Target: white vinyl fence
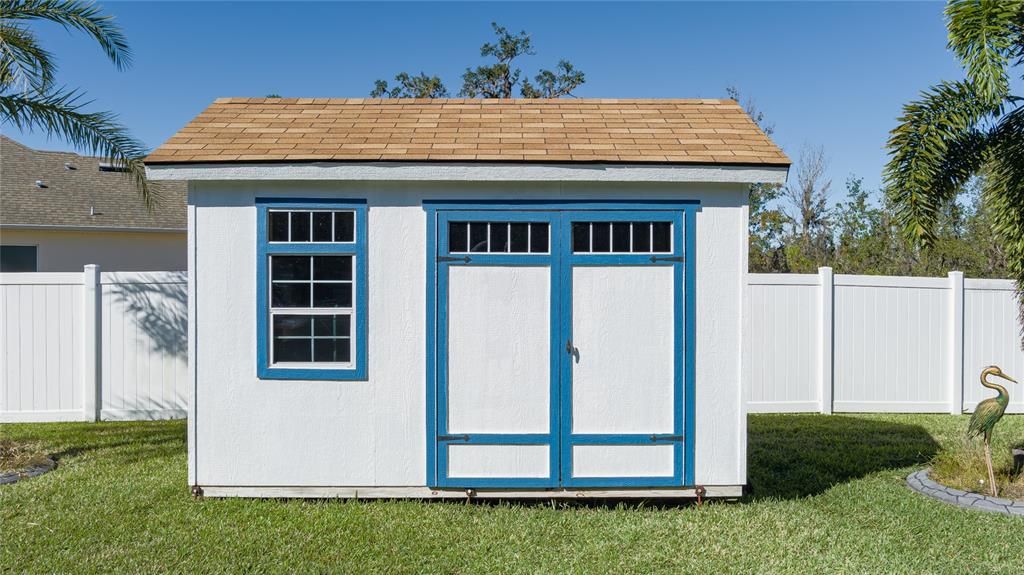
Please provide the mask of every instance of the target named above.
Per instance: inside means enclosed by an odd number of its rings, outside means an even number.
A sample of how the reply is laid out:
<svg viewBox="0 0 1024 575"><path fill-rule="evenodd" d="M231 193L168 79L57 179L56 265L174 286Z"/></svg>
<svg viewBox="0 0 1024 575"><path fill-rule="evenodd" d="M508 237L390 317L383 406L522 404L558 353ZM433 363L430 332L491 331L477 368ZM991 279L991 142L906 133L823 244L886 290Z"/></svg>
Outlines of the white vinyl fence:
<svg viewBox="0 0 1024 575"><path fill-rule="evenodd" d="M122 272L100 273L96 266L86 266L83 273L5 273L0 275L0 422L161 419L185 417L188 394L186 272Z"/></svg>
<svg viewBox="0 0 1024 575"><path fill-rule="evenodd" d="M998 365L1008 374L1024 382L1024 353L1021 348L1013 281L964 279L961 272L951 272L947 278L930 278L834 275L830 268L821 268L818 274L749 274L749 312L745 331L749 388L748 407L749 412L946 412L956 414L972 410L977 403L995 393L981 387L977 376L986 365ZM1005 383L1012 393L1008 412L1024 413L1024 386Z"/></svg>
<svg viewBox="0 0 1024 575"><path fill-rule="evenodd" d="M828 267L815 274L750 274L745 332L749 412L970 412L979 401L993 394L978 384L979 370L993 363L1024 382L1024 352L1020 350L1014 286L1010 280L965 280L959 271L945 278L926 278L834 275ZM0 422L185 418L188 394L186 272L101 272L94 266L86 266L84 273L0 273ZM1010 412L1024 413L1024 385L1010 386Z"/></svg>

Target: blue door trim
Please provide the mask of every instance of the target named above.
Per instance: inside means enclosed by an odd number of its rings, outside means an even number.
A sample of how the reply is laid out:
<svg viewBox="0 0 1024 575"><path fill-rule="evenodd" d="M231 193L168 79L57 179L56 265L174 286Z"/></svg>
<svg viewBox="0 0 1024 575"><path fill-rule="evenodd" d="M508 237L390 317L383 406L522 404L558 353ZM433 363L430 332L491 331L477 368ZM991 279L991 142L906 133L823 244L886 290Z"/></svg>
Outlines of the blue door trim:
<svg viewBox="0 0 1024 575"><path fill-rule="evenodd" d="M610 200L425 200L423 204L427 219L427 335L426 341L427 411L427 482L431 487L488 488L617 487L657 487L690 486L694 485L695 271L695 213L701 209L698 201L680 200L639 200L627 202ZM683 400L676 401L673 434L592 434L571 434L571 407L571 387L558 382L571 380L571 367L558 351L566 330L571 330L571 269L573 265L670 265L678 270L674 286L676 302L683 302L681 313L675 315L675 396ZM550 434L475 434L466 438L449 436L446 432L446 387L447 355L438 342L447 342L447 271L453 265L552 265L552 324L551 328L553 397L550 402ZM626 220L654 216L671 218L679 224L674 226L673 253L663 256L684 257L684 262L652 262L649 255L574 255L567 251L569 245L569 212L594 222L596 210L631 212L627 214L600 214L598 221ZM451 214L447 211L458 211L459 221L525 219L551 222L550 254L469 254L472 261L437 261L437 256L447 254L447 222ZM550 478L446 478L448 444L550 445ZM572 447L576 445L608 444L627 445L673 444L674 450L673 477L626 477L570 478Z"/></svg>
<svg viewBox="0 0 1024 575"><path fill-rule="evenodd" d="M692 444L692 433L686 433L685 411L683 406L691 401L692 395L686 391L685 363L692 363L684 360L684 327L687 316L684 305L673 317L674 346L673 385L674 408L672 432L652 441L652 434L606 434L592 435L572 433L572 408L564 409L561 415L562 438L561 449L561 467L565 470L573 470L573 446L578 445L613 444L618 445L640 445L667 444L673 447L673 476L637 477L572 477L571 471L564 474L562 484L567 487L648 487L679 486L684 484L686 470L692 467L692 459L685 459L684 447ZM564 263L561 267L561 291L566 295L562 317L563 340L573 341L571 303L573 268L580 266L597 266L618 265L671 267L674 271L673 290L673 302L682 302L684 294L683 285L689 263L682 260L690 258L684 239L689 235L684 215L690 210L666 210L654 211L648 207L631 210L603 213L590 210L572 210L562 212L563 225L560 230L564 242L571 242L572 223L576 221L667 221L673 224L672 252L660 255L674 260L652 260L650 255L636 255L630 254L612 255L563 253ZM573 378L571 358L566 355L563 359L561 395L563 404L571 407Z"/></svg>
<svg viewBox="0 0 1024 575"><path fill-rule="evenodd" d="M551 335L550 355L549 430L548 434L470 434L465 439L443 440L438 438L449 436L447 402L448 362L447 352L448 332L448 292L449 270L454 266L542 266L551 269L550 296L553 305L558 301L558 283L554 275L555 263L559 249L559 239L549 232L549 249L547 254L533 253L511 254L469 253L471 260L438 261L436 256L449 254L447 229L449 220L466 221L486 221L495 219L496 211L458 210L444 210L436 215L436 250L432 251L428 248L428 254L433 254L436 278L436 351L435 368L436 372L435 405L436 485L440 487L477 487L490 486L513 487L556 487L558 483L558 435L557 420L558 356L553 342L558 336L558 315L555 305L551 306L549 331ZM500 445L547 445L549 454L549 477L543 478L448 478L448 446L453 444ZM550 230L556 229L558 213L550 211L518 212L501 211L499 218L503 221L547 222Z"/></svg>

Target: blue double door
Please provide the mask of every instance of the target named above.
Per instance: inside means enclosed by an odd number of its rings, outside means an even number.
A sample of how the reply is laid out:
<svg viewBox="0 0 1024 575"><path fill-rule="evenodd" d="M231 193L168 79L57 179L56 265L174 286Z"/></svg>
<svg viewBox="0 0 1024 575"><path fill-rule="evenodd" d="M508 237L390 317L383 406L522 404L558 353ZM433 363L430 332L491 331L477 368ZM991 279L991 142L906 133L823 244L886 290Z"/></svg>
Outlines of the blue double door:
<svg viewBox="0 0 1024 575"><path fill-rule="evenodd" d="M431 477L438 487L510 489L576 487L667 487L691 484L692 406L692 361L686 329L692 316L692 274L686 258L692 247L692 207L643 206L642 210L600 206L583 209L438 209L433 212L436 253L432 254L436 310L432 328L436 333L432 394Z"/></svg>

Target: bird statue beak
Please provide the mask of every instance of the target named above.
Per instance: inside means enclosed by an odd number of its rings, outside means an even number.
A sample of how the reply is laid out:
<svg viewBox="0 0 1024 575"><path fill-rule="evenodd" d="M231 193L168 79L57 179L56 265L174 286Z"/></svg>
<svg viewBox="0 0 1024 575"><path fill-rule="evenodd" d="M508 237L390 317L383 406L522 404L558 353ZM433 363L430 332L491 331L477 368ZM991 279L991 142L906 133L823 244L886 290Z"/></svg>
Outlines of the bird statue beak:
<svg viewBox="0 0 1024 575"><path fill-rule="evenodd" d="M1004 379L1014 383L1019 383L1018 381L1007 375L1003 373L999 373L998 376Z"/></svg>

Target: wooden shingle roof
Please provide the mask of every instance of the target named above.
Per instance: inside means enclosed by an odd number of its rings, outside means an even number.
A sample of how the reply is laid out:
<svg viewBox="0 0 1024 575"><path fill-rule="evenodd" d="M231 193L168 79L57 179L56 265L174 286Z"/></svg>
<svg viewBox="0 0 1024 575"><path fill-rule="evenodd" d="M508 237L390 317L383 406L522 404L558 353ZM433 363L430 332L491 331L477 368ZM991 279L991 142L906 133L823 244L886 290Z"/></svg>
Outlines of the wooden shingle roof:
<svg viewBox="0 0 1024 575"><path fill-rule="evenodd" d="M756 125L735 101L712 99L578 99L534 100L428 99L220 98L146 158L148 164L216 163L235 162L385 161L518 162L558 163L575 162L712 164L789 166L790 160Z"/></svg>

